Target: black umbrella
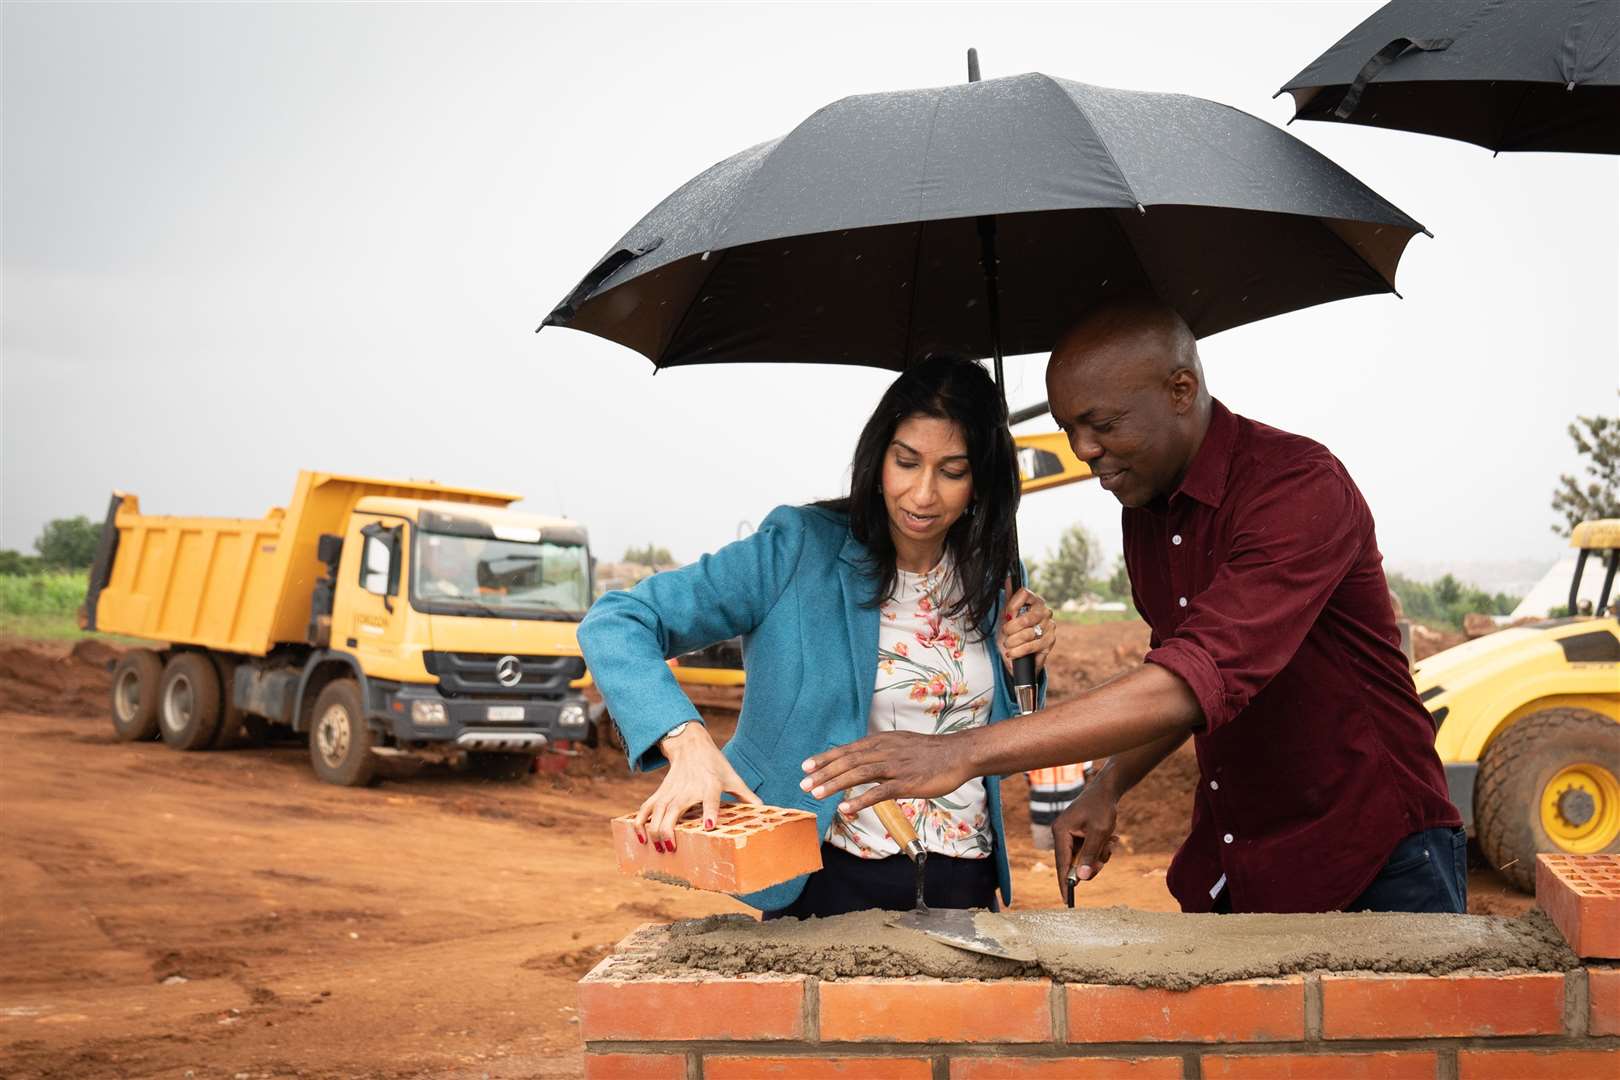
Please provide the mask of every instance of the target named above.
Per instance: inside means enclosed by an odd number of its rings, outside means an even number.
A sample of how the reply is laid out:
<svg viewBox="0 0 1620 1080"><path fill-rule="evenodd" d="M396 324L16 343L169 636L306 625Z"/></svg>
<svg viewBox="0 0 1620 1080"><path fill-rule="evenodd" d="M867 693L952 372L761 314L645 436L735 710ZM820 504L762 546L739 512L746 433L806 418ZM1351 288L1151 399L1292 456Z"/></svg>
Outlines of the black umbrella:
<svg viewBox="0 0 1620 1080"><path fill-rule="evenodd" d="M1620 153L1620 0L1394 0L1378 10L1277 91L1293 94L1296 119L1347 122L1437 135L1474 143L1493 150Z"/></svg>
<svg viewBox="0 0 1620 1080"><path fill-rule="evenodd" d="M1396 265L1408 240L1423 227L1305 144L1246 113L1195 97L1116 90L1028 74L946 87L847 97L818 111L787 135L735 154L688 182L642 219L541 323L583 330L629 346L661 367L747 361L856 364L898 369L938 351L997 360L1003 355L1046 351L1073 321L1109 295L1149 290L1177 308L1200 336L1324 301L1392 290Z"/></svg>

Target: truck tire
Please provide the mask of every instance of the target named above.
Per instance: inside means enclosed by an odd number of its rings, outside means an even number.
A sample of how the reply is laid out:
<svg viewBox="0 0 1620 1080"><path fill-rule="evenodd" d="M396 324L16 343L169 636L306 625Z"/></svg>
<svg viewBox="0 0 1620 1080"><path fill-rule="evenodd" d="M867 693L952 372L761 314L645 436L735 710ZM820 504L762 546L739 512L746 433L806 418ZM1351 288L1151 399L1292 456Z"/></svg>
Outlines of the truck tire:
<svg viewBox="0 0 1620 1080"><path fill-rule="evenodd" d="M111 704L112 721L118 739L122 741L141 741L153 739L158 733L159 687L162 679L163 663L156 653L145 649L131 649L117 662L112 675Z"/></svg>
<svg viewBox="0 0 1620 1080"><path fill-rule="evenodd" d="M508 781L521 779L532 771L534 755L523 753L510 753L483 751L467 751L468 770L482 779Z"/></svg>
<svg viewBox="0 0 1620 1080"><path fill-rule="evenodd" d="M375 773L375 763L371 750L374 738L363 709L358 683L350 679L335 679L319 693L314 706L309 731L310 756L314 770L320 779L340 786L361 787L371 784Z"/></svg>
<svg viewBox="0 0 1620 1080"><path fill-rule="evenodd" d="M170 748L183 751L206 750L212 744L219 725L222 705L218 675L210 657L193 651L173 654L164 668L159 693L159 733Z"/></svg>
<svg viewBox="0 0 1620 1080"><path fill-rule="evenodd" d="M1534 892L1537 852L1620 853L1620 777L1615 768L1620 759L1620 724L1597 712L1574 708L1552 708L1535 712L1516 722L1490 745L1481 759L1475 794L1476 833L1482 853L1513 885L1525 892Z"/></svg>

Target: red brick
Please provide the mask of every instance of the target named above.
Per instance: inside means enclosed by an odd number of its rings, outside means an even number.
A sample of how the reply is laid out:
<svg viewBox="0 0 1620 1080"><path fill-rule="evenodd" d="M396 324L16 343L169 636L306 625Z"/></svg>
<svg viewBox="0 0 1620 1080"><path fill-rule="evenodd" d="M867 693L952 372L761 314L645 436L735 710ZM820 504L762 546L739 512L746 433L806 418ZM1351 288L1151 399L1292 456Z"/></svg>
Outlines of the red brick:
<svg viewBox="0 0 1620 1080"><path fill-rule="evenodd" d="M697 889L736 894L754 892L821 868L820 835L814 815L802 810L746 804L722 804L714 831L705 831L694 808L677 825L675 851L658 852L650 839L646 845L637 840L632 815L612 819L611 826L620 872L682 881Z"/></svg>
<svg viewBox="0 0 1620 1080"><path fill-rule="evenodd" d="M1458 1050L1458 1079L1463 1080L1572 1080L1576 1078L1620 1075L1620 1051L1563 1049L1550 1051L1528 1050Z"/></svg>
<svg viewBox="0 0 1620 1080"><path fill-rule="evenodd" d="M930 1080L932 1073L931 1059L881 1056L861 1058L783 1057L705 1056L703 1067L705 1080L860 1080Z"/></svg>
<svg viewBox="0 0 1620 1080"><path fill-rule="evenodd" d="M1589 1016L1588 1033L1593 1036L1620 1035L1620 968L1589 968L1587 972L1588 980Z"/></svg>
<svg viewBox="0 0 1620 1080"><path fill-rule="evenodd" d="M1044 980L955 981L932 979L857 978L820 983L820 1030L823 1041L962 1042L1012 1043L1050 1041L1053 1037L1049 1003L1050 983Z"/></svg>
<svg viewBox="0 0 1620 1080"><path fill-rule="evenodd" d="M1242 1042L1304 1039L1304 992L1302 979L1290 978L1212 984L1185 991L1177 991L1094 984L1071 984L1065 988L1069 1042L1150 1042L1157 1041Z"/></svg>
<svg viewBox="0 0 1620 1080"><path fill-rule="evenodd" d="M686 1060L684 1055L614 1053L587 1053L584 1060L584 1080L686 1080Z"/></svg>
<svg viewBox="0 0 1620 1080"><path fill-rule="evenodd" d="M803 1004L806 981L805 976L776 976L693 978L620 978L615 974L623 960L611 957L577 984L582 1040L591 1041L719 1040L723 1039L790 1040L804 1039Z"/></svg>
<svg viewBox="0 0 1620 1080"><path fill-rule="evenodd" d="M1318 1080L1327 1076L1339 1080L1434 1080L1437 1068L1437 1054L1431 1051L1403 1051L1337 1054L1204 1055L1201 1076L1206 1080Z"/></svg>
<svg viewBox="0 0 1620 1080"><path fill-rule="evenodd" d="M1536 902L1556 924L1574 951L1583 958L1620 959L1620 854L1567 855L1563 854L1542 854L1537 856L1536 881Z"/></svg>
<svg viewBox="0 0 1620 1080"><path fill-rule="evenodd" d="M1113 1080L1118 1077L1133 1080L1181 1080L1183 1069L1181 1058L1161 1056L1129 1058L1108 1057L1024 1058L1005 1057L953 1058L950 1063L950 1080Z"/></svg>
<svg viewBox="0 0 1620 1080"><path fill-rule="evenodd" d="M1323 1038L1330 1039L1412 1037L1418 1038L1556 1034L1563 1032L1564 975L1557 973L1427 976L1415 975L1323 975Z"/></svg>

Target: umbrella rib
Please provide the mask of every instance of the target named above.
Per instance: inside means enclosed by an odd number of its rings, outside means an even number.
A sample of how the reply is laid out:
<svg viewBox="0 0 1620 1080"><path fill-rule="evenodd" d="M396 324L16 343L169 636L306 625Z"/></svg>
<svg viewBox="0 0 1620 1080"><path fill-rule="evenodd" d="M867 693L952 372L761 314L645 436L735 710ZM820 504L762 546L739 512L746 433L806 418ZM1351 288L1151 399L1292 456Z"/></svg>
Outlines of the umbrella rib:
<svg viewBox="0 0 1620 1080"><path fill-rule="evenodd" d="M912 341L918 304L920 259L923 236L926 224L921 215L925 194L925 187L938 115L943 99L943 94L938 94L935 99L922 161L922 183L918 184L916 240L914 246L911 280L911 295L908 307L906 331L902 342L901 371L909 365Z"/></svg>
<svg viewBox="0 0 1620 1080"><path fill-rule="evenodd" d="M1129 196L1138 209L1142 208L1142 201L1137 195L1127 175L1113 154L1107 142L1085 108L1050 76L1040 74L1040 78L1080 115L1102 149L1110 165Z"/></svg>
<svg viewBox="0 0 1620 1080"><path fill-rule="evenodd" d="M677 340L697 306L697 303L688 302L675 328L659 350L659 356L663 357ZM707 287L709 281L718 270L720 262L724 259L731 249L727 248L708 252L713 265L703 277L694 295L694 299L699 298ZM666 366L658 359L653 359L655 372Z"/></svg>

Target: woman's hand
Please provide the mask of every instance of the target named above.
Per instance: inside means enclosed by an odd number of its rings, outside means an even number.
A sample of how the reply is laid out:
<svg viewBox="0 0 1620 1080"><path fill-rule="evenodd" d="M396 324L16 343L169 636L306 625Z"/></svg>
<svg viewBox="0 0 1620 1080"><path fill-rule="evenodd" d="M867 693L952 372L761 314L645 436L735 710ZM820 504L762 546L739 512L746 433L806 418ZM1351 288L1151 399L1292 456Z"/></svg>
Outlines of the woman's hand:
<svg viewBox="0 0 1620 1080"><path fill-rule="evenodd" d="M1056 638L1056 623L1052 613L1044 601L1027 588L1019 588L1009 599L1003 609L1003 620L998 637L998 646L1006 667L1011 671L1014 659L1026 655L1034 655L1037 673L1043 670ZM1019 610L1027 605L1029 609L1020 615Z"/></svg>
<svg viewBox="0 0 1620 1080"><path fill-rule="evenodd" d="M668 774L657 790L642 804L634 820L638 839L645 843L650 840L659 851L676 851L674 827L688 809L701 804L704 829L714 829L722 793L729 793L748 803L759 804L763 801L747 786L715 744L707 729L700 723L692 722L680 733L661 742L661 747L669 760Z"/></svg>

